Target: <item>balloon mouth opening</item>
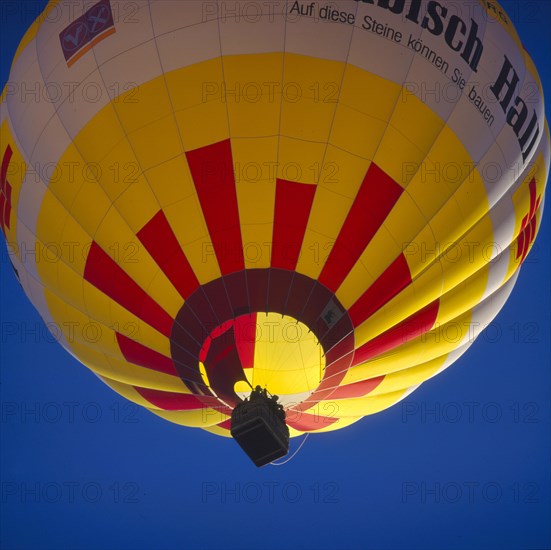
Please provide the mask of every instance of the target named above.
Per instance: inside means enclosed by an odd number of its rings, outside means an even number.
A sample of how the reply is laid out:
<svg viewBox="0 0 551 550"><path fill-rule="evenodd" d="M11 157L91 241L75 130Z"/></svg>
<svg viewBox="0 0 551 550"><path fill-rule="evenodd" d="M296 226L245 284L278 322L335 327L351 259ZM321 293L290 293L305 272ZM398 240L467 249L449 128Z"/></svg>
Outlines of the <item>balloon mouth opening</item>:
<svg viewBox="0 0 551 550"><path fill-rule="evenodd" d="M194 395L214 397L223 405L232 409L258 385L281 397L280 402L288 409L305 401L311 406L323 395L330 393L344 376L350 365L354 343L353 325L348 313L332 291L317 281L299 273L277 268L250 269L223 276L199 287L189 296L176 316L171 333L171 354L174 365L180 377Z"/></svg>

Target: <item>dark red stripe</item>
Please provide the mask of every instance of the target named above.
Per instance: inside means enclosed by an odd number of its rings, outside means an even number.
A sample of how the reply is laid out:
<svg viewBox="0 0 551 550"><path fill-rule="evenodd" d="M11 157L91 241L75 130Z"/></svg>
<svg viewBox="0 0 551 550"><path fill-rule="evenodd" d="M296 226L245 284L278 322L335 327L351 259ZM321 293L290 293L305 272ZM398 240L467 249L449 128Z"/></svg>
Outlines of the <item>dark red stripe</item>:
<svg viewBox="0 0 551 550"><path fill-rule="evenodd" d="M324 349L328 356L331 355L331 350L350 334L353 330L348 316L343 314L343 315L336 324L327 331L327 333L322 336Z"/></svg>
<svg viewBox="0 0 551 550"><path fill-rule="evenodd" d="M184 307L180 309L176 318L171 335L171 341L175 344L191 353L192 355L196 355L199 351L201 344L208 334L205 329L197 319L193 312L190 308Z"/></svg>
<svg viewBox="0 0 551 550"><path fill-rule="evenodd" d="M439 308L439 300L436 300L418 312L381 335L365 344L356 350L354 355L353 366L360 364L385 352L408 342L418 337L432 329L436 320Z"/></svg>
<svg viewBox="0 0 551 550"><path fill-rule="evenodd" d="M380 376L378 377L338 387L331 395L331 399L342 399L363 397L373 391L383 380L386 376Z"/></svg>
<svg viewBox="0 0 551 550"><path fill-rule="evenodd" d="M315 286L315 281L307 277L303 277L295 275L292 281L285 307L285 314L299 319Z"/></svg>
<svg viewBox="0 0 551 550"><path fill-rule="evenodd" d="M110 256L103 251L97 243L93 242L90 249L87 259L84 274L86 280L112 299L167 337L170 336L173 323L172 317L163 309L126 273L122 269Z"/></svg>
<svg viewBox="0 0 551 550"><path fill-rule="evenodd" d="M187 152L186 156L205 218L218 262L223 275L244 269L243 249L234 174L233 172L231 144L230 139L192 151Z"/></svg>
<svg viewBox="0 0 551 550"><path fill-rule="evenodd" d="M230 431L231 429L231 418L229 418L218 424L216 425L219 427L226 430Z"/></svg>
<svg viewBox="0 0 551 550"><path fill-rule="evenodd" d="M242 368L254 368L254 362L256 338L256 332L257 314L255 313L248 316L242 316L235 320L236 332L239 336L236 340L237 349Z"/></svg>
<svg viewBox="0 0 551 550"><path fill-rule="evenodd" d="M284 312L286 303L294 276L294 272L289 270L271 269L270 272L268 293L267 300L267 310L273 312Z"/></svg>
<svg viewBox="0 0 551 550"><path fill-rule="evenodd" d="M224 283L224 279L220 278L211 282L203 287L204 292L217 318L221 320L229 319L233 317L233 310Z"/></svg>
<svg viewBox="0 0 551 550"><path fill-rule="evenodd" d="M315 185L292 182L278 179L276 188L275 216L273 232L271 266L277 268L295 270L298 260L316 189Z"/></svg>
<svg viewBox="0 0 551 550"><path fill-rule="evenodd" d="M153 370L174 376L178 375L171 358L165 356L117 332L116 333L117 341L122 354L128 362Z"/></svg>
<svg viewBox="0 0 551 550"><path fill-rule="evenodd" d="M254 269L246 271L250 312L267 312L268 296L268 292L270 273L268 269Z"/></svg>
<svg viewBox="0 0 551 550"><path fill-rule="evenodd" d="M379 168L374 162L370 166L350 211L319 277L319 281L335 293L338 289L398 200L404 189Z"/></svg>
<svg viewBox="0 0 551 550"><path fill-rule="evenodd" d="M12 157L13 153L10 145L8 145L4 152L0 172L0 227L5 235L5 228L10 228L11 206L11 194L12 190L11 186L7 180L8 167Z"/></svg>
<svg viewBox="0 0 551 550"><path fill-rule="evenodd" d="M240 401L234 390L235 384L239 381L247 381L239 358L237 338L241 337L237 333L235 324L230 320L225 331L219 333L215 331L206 351L206 356L203 361L209 384L213 389L218 397L229 404L234 405Z"/></svg>
<svg viewBox="0 0 551 550"><path fill-rule="evenodd" d="M238 272L224 278L224 282L231 305L233 313L233 317L236 317L242 314L249 313L250 310L249 305L246 274L243 270L242 272Z"/></svg>
<svg viewBox="0 0 551 550"><path fill-rule="evenodd" d="M169 392L134 386L134 387L139 394L152 404L161 409L177 411L194 410L205 408L215 408L226 414L231 414L231 410L219 403L214 397L202 396L197 396L190 394L185 394Z"/></svg>
<svg viewBox="0 0 551 550"><path fill-rule="evenodd" d="M199 282L188 261L162 209L136 234L147 250L185 300L199 286Z"/></svg>
<svg viewBox="0 0 551 550"><path fill-rule="evenodd" d="M194 293L186 302L188 308L190 308L198 320L199 318L203 327L203 336L198 341L200 342L209 335L211 331L219 325L221 321L217 316L210 304L203 286L199 291ZM191 320L196 324L198 322ZM187 325L183 328L187 329ZM190 329L190 334L193 334Z"/></svg>
<svg viewBox="0 0 551 550"><path fill-rule="evenodd" d="M188 394L183 394L168 392L163 392L146 388L135 387L136 391L143 397L152 404L164 410L191 410L200 409L205 406L194 395Z"/></svg>
<svg viewBox="0 0 551 550"><path fill-rule="evenodd" d="M355 328L362 323L372 315L406 287L411 284L412 280L408 264L403 254L401 254L366 291L353 305L349 310L349 314Z"/></svg>
<svg viewBox="0 0 551 550"><path fill-rule="evenodd" d="M307 432L320 430L329 426L338 421L338 418L307 414L301 411L293 413L293 410L288 410L287 415L288 420L287 424L291 427L297 430ZM335 410L336 414L339 411Z"/></svg>
<svg viewBox="0 0 551 550"><path fill-rule="evenodd" d="M5 185L7 181L7 175L8 167L12 157L13 153L10 145L8 145L5 150L3 156L2 163L0 171L0 186L1 190L4 190Z"/></svg>

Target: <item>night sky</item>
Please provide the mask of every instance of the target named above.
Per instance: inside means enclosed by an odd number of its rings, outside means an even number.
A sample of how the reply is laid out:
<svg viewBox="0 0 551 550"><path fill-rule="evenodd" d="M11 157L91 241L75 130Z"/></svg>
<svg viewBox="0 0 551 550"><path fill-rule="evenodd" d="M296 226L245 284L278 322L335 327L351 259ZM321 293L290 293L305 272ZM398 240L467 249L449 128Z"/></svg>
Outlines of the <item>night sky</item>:
<svg viewBox="0 0 551 550"><path fill-rule="evenodd" d="M538 549L551 548L550 447L550 217L546 211L534 249L524 264L515 290L497 318L460 360L394 407L337 432L310 436L297 456L285 466L256 469L234 441L166 422L118 396L56 343L19 286L11 268L4 243L1 247L1 353L0 548L5 549L139 549L224 548ZM548 95L551 91L551 1L502 2L535 62ZM24 32L46 2L2 2L1 15L1 81L7 82L11 59ZM291 441L294 450L302 439Z"/></svg>

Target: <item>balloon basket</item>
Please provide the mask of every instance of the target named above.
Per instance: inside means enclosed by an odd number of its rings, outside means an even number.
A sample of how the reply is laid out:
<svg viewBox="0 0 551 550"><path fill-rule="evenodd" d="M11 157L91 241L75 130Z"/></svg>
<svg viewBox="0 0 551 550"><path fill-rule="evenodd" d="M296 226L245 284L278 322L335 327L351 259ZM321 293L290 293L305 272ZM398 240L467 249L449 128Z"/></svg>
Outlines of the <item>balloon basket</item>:
<svg viewBox="0 0 551 550"><path fill-rule="evenodd" d="M234 408L231 418L231 435L256 466L260 467L286 455L289 450L289 430L285 422L285 413L282 406L277 403L277 396L268 397L267 392L258 387L251 394L250 398L240 403Z"/></svg>

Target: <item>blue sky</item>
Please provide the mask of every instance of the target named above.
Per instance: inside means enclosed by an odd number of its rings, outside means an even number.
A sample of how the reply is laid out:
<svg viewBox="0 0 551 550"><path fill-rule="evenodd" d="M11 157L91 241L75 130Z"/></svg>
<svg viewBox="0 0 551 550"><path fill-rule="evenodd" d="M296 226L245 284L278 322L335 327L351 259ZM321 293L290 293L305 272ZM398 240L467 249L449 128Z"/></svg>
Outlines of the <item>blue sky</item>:
<svg viewBox="0 0 551 550"><path fill-rule="evenodd" d="M109 389L54 342L14 278L3 244L0 259L1 348L0 549L111 549L246 548L531 549L551 547L550 448L550 215L545 215L535 247L523 267L516 288L491 329L485 332L456 364L421 387L403 403L338 432L310 437L296 458L285 466L256 469L233 441L170 424L129 403ZM551 88L551 3L546 1L502 2L538 68L547 94ZM8 79L10 60L23 33L46 2L3 2L1 16L1 81Z"/></svg>

